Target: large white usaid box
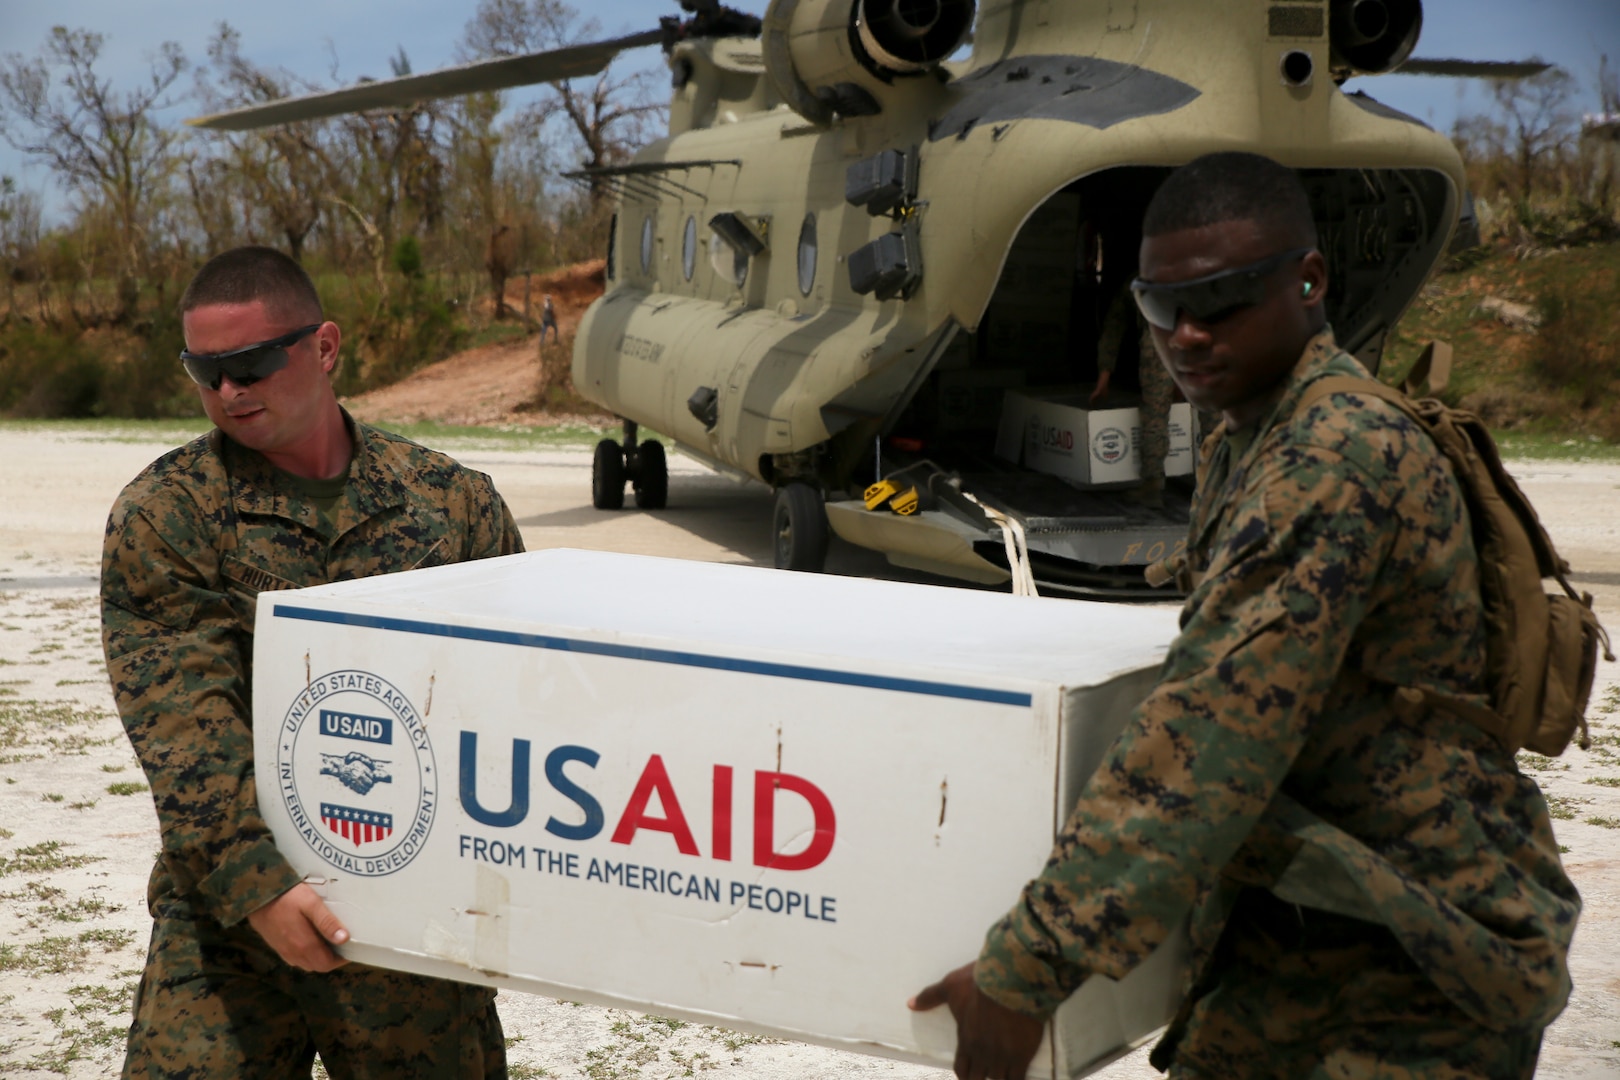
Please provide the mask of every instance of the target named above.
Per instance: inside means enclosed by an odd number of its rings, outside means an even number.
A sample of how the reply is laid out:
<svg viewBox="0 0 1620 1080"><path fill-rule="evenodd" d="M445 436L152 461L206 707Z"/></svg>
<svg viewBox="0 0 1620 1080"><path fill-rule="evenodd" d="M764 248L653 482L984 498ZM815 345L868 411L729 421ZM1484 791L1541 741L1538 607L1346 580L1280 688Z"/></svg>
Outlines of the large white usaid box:
<svg viewBox="0 0 1620 1080"><path fill-rule="evenodd" d="M1097 604L605 553L555 550L260 596L255 640L255 747L260 807L283 851L353 932L346 956L377 965L690 1019L949 1067L955 1039L947 1008L911 1014L907 996L977 954L985 931L1040 869L1081 787L1146 689L1177 628L1175 609ZM1185 952L1178 937L1120 983L1094 977L1059 1011L1036 1063L1039 1075L1079 1076L1153 1034L1174 1011Z"/></svg>

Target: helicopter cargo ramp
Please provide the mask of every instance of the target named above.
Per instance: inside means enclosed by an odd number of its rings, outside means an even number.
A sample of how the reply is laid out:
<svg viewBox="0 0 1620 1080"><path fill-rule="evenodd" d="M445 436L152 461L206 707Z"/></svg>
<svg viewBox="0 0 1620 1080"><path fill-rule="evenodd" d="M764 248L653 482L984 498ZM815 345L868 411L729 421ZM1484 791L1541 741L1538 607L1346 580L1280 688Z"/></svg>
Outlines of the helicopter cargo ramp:
<svg viewBox="0 0 1620 1080"><path fill-rule="evenodd" d="M1036 584L1043 595L1112 600L1173 601L1181 598L1173 588L1151 588L1142 578L1143 567L1184 551L1191 498L1181 483L1168 484L1160 506L1142 505L1120 491L1082 490L1056 477L1026 470L995 469L962 473L952 486L1019 523L1024 532ZM949 488L936 486L929 506L911 515L869 510L861 500L828 501L826 508L830 528L846 542L885 552L893 565L988 585L1005 585L1011 576L1001 532L977 504Z"/></svg>
<svg viewBox="0 0 1620 1080"><path fill-rule="evenodd" d="M255 749L262 811L284 852L353 934L343 954L361 962L947 1067L955 1056L949 1010L908 1011L907 998L977 953L984 933L1044 864L1071 805L1152 682L1178 627L1173 609L1051 601L962 589L577 550L555 549L278 593L258 604L255 649ZM1153 1036L1179 1002L1185 938L1176 933L1122 981L1093 977L1057 1012L1032 1075L1079 1078Z"/></svg>

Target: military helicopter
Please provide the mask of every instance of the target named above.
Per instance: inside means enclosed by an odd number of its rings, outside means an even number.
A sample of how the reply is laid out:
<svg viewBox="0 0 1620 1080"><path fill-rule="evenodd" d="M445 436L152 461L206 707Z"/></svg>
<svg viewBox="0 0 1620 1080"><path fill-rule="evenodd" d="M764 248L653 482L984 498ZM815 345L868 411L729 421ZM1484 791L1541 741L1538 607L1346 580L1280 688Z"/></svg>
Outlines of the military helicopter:
<svg viewBox="0 0 1620 1080"><path fill-rule="evenodd" d="M622 508L628 483L640 508L665 507L669 485L663 444L637 436L643 426L665 434L691 455L773 487L776 566L820 571L832 534L882 552L900 566L986 584L1035 580L1046 594L1143 596L1143 569L1184 543L1191 477L1173 480L1160 507L1129 500L1129 464L1141 455L1124 422L1066 428L1027 402L1059 406L1096 380L1101 314L1130 275L1146 200L1169 170L1210 150L1257 149L1298 170L1312 198L1330 274L1329 314L1340 343L1376 372L1387 335L1442 255L1467 204L1461 159L1445 136L1341 83L1352 76L1395 71L1500 77L1532 74L1546 65L1412 59L1423 19L1419 0L985 0L771 0L762 19L706 0L680 0L689 16L637 35L292 98L190 121L199 127L235 130L598 73L623 49L660 44L673 77L669 132L626 163L575 175L612 186L618 200L608 253L607 290L581 321L572 364L575 389L623 419L623 435L595 447L592 503L604 511ZM1141 362L1133 346L1121 353L1107 408L1130 408ZM1194 421L1173 422L1169 472L1190 472ZM1098 462L1125 469L1107 483Z"/></svg>

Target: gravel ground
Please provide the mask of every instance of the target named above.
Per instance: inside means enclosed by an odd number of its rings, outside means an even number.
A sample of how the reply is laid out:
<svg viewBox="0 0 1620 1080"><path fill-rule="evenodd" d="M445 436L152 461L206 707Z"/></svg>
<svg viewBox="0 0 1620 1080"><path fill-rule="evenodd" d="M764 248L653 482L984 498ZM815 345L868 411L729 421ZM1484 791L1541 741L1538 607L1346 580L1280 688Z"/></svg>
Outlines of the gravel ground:
<svg viewBox="0 0 1620 1080"><path fill-rule="evenodd" d="M0 632L0 1077L107 1077L117 1075L130 1003L150 926L144 903L145 880L158 845L155 817L142 775L114 714L100 652L95 587L102 525L116 490L166 446L117 440L96 429L51 432L0 426ZM1593 712L1594 749L1551 760L1525 755L1522 762L1550 796L1566 863L1587 905L1571 958L1577 988L1567 1011L1547 1034L1539 1075L1560 1078L1620 1077L1620 665L1603 664ZM512 1047L513 1077L665 1078L704 1072L766 1078L890 1077L943 1080L938 1070L617 1011L503 992L500 1007ZM511 503L530 547L573 546L740 562L767 561L770 494L673 457L670 512L603 515L589 508L589 453L570 449L523 452L473 449L459 455L492 475ZM1517 463L1512 466L1611 628L1620 629L1620 465ZM841 573L888 574L885 563L869 553L838 546L830 568ZM1140 1050L1098 1074L1111 1080L1155 1076Z"/></svg>

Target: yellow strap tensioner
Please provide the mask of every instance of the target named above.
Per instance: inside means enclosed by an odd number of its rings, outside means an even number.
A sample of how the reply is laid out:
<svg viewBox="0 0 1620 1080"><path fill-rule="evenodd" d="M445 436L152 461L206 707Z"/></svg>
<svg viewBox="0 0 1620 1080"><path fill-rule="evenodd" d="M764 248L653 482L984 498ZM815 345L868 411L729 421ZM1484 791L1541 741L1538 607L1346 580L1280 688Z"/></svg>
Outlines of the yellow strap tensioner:
<svg viewBox="0 0 1620 1080"><path fill-rule="evenodd" d="M919 505L919 495L915 485L902 491L893 481L885 479L871 485L864 491L864 500L867 510L877 511L887 503L890 510L899 515L906 516L915 513Z"/></svg>

